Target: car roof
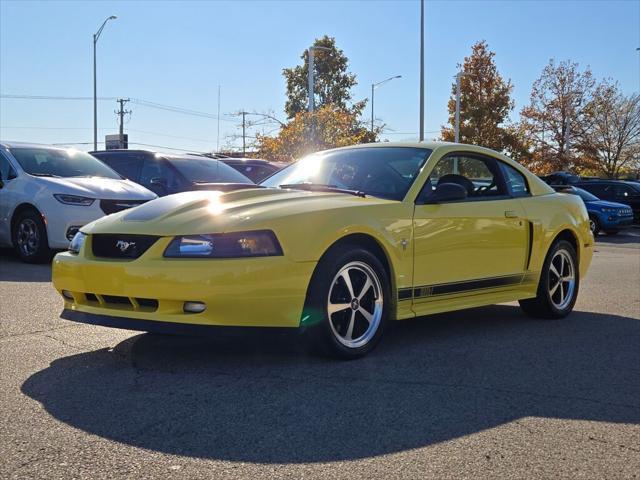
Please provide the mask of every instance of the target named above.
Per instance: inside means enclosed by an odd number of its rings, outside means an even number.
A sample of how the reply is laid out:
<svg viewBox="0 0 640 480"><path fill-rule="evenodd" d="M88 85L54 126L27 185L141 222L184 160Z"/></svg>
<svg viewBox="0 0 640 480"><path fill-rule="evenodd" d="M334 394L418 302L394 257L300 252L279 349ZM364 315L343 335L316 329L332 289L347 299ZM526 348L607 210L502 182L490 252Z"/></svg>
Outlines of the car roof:
<svg viewBox="0 0 640 480"><path fill-rule="evenodd" d="M201 159L206 159L214 161L219 160L199 154L187 152L183 153L173 153L159 152L143 149L112 149L108 150L101 150L91 151L87 153L100 155L105 154L125 154L129 153L150 155L168 159L182 159L186 158Z"/></svg>
<svg viewBox="0 0 640 480"><path fill-rule="evenodd" d="M267 160L263 159L251 158L239 158L229 157L227 158L221 158L217 159L225 163L244 164L265 165L272 164Z"/></svg>
<svg viewBox="0 0 640 480"><path fill-rule="evenodd" d="M71 148L72 147L67 147L59 145L55 145L35 143L29 142L5 141L0 141L0 146L8 149L15 148L50 148L64 150Z"/></svg>
<svg viewBox="0 0 640 480"><path fill-rule="evenodd" d="M577 183L582 186L586 185L599 184L607 184L611 183L616 184L627 184L636 185L639 183L636 181L628 180L608 179L593 179L589 180L582 180Z"/></svg>

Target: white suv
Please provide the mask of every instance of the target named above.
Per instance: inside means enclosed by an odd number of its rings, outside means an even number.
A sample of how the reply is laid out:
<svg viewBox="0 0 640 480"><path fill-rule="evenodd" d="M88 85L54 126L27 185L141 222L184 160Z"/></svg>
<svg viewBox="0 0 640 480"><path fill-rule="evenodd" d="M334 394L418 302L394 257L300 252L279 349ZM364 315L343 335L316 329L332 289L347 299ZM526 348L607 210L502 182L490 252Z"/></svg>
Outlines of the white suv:
<svg viewBox="0 0 640 480"><path fill-rule="evenodd" d="M13 246L23 261L33 263L49 261L54 250L67 248L68 244L80 227L102 216L141 204L156 197L154 193L141 186L126 179L89 154L72 149L66 149L34 144L0 142L0 245Z"/></svg>

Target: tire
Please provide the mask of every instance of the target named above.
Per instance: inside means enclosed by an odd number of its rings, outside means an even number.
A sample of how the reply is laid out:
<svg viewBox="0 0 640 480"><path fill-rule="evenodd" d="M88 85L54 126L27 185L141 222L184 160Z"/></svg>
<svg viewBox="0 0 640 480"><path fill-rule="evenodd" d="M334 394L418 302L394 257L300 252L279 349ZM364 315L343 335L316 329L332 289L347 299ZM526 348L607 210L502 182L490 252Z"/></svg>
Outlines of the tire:
<svg viewBox="0 0 640 480"><path fill-rule="evenodd" d="M595 236L597 236L601 229L601 227L600 223L598 219L595 215L590 215L589 218L590 227L591 231L595 238Z"/></svg>
<svg viewBox="0 0 640 480"><path fill-rule="evenodd" d="M579 289L579 272L576 252L573 246L565 240L556 240L551 247L544 262L537 291L537 297L519 301L521 307L526 314L535 318L556 319L565 317L572 311L576 301ZM565 280L559 281L558 272Z"/></svg>
<svg viewBox="0 0 640 480"><path fill-rule="evenodd" d="M373 254L366 250L354 245L346 245L332 249L322 258L313 275L308 289L303 318L303 329L306 342L314 353L342 359L354 359L366 355L378 344L389 322L392 303L389 278L383 265ZM346 280L347 276L351 285L349 289Z"/></svg>
<svg viewBox="0 0 640 480"><path fill-rule="evenodd" d="M54 252L49 248L46 227L41 215L37 212L33 210L28 210L19 214L13 225L12 232L12 242L17 254L23 262L30 263L45 263L50 261Z"/></svg>

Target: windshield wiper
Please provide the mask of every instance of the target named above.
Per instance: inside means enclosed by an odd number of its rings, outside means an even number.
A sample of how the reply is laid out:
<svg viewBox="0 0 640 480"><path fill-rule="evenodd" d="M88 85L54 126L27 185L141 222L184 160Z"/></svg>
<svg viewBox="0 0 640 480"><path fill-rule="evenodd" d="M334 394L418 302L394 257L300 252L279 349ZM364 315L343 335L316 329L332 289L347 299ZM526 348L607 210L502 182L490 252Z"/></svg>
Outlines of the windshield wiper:
<svg viewBox="0 0 640 480"><path fill-rule="evenodd" d="M335 186L325 184L309 183L299 183L295 184L283 184L279 185L279 188L288 189L296 189L309 191L330 192L350 194L356 196L363 197L363 199L366 195L364 192L356 190L345 189L339 188Z"/></svg>
<svg viewBox="0 0 640 480"><path fill-rule="evenodd" d="M60 176L48 173L42 173L37 172L33 173L31 173L29 174L33 176L46 177L51 177L60 178Z"/></svg>

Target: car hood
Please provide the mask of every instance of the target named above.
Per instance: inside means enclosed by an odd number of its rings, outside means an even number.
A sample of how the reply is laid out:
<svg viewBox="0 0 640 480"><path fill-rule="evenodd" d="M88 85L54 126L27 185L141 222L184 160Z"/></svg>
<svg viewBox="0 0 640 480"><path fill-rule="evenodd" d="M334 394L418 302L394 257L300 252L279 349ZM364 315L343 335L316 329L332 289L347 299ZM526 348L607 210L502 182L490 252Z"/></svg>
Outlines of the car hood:
<svg viewBox="0 0 640 480"><path fill-rule="evenodd" d="M587 202L587 206L599 208L623 208L627 209L630 208L628 205L620 203L601 200L596 200L598 201L593 201Z"/></svg>
<svg viewBox="0 0 640 480"><path fill-rule="evenodd" d="M98 177L35 177L41 185L55 193L85 196L90 198L120 200L150 200L158 197L154 193L143 187L129 180L123 179L114 179Z"/></svg>
<svg viewBox="0 0 640 480"><path fill-rule="evenodd" d="M372 197L359 197L348 194L325 192L315 192L269 188L240 189L232 192L208 191L192 191L166 196L137 207L98 220L81 229L86 233L112 233L143 234L165 236L192 234L214 233L244 229L253 229L270 228L281 219L298 215L307 216L320 211L324 213L338 209L384 204L396 204L400 202Z"/></svg>

